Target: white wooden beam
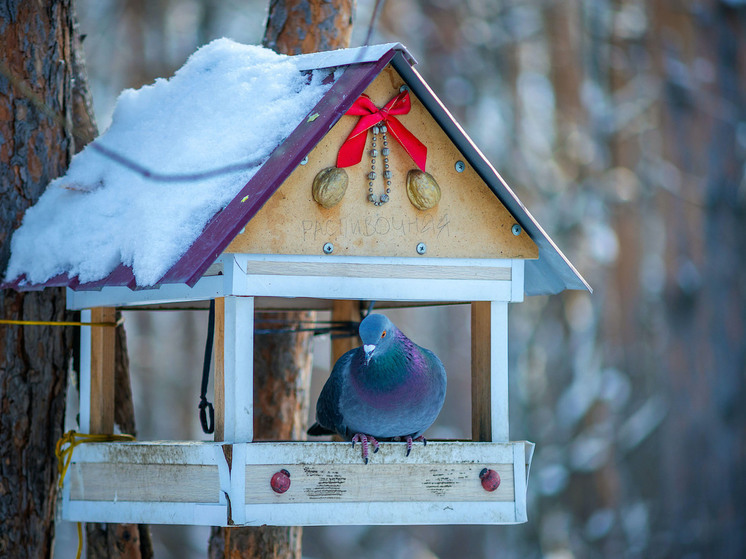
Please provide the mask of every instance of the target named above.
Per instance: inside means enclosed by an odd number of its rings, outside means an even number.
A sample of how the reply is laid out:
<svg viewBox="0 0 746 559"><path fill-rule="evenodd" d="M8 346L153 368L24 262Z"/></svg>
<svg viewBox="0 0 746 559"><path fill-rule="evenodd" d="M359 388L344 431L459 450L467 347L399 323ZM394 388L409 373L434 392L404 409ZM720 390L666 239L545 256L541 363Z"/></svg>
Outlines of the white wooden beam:
<svg viewBox="0 0 746 559"><path fill-rule="evenodd" d="M490 377L491 375L490 390L491 412L491 430L493 442L509 442L509 406L508 383L508 304L503 301L492 301L490 310L491 336Z"/></svg>
<svg viewBox="0 0 746 559"><path fill-rule="evenodd" d="M253 344L254 298L229 296L224 298L224 329L223 360L224 404L223 441L228 442L251 442L253 438Z"/></svg>
<svg viewBox="0 0 746 559"><path fill-rule="evenodd" d="M525 278L525 261L521 259L511 259L512 271L512 278L511 276L512 289L511 302L523 302L524 298L525 288L524 284Z"/></svg>
<svg viewBox="0 0 746 559"><path fill-rule="evenodd" d="M82 326L80 330L80 378L79 393L80 397L79 420L79 428L81 433L90 433L91 405L91 355L92 351L91 330L91 326ZM90 309L85 309L81 311L81 322L90 323L92 314Z"/></svg>
<svg viewBox="0 0 746 559"><path fill-rule="evenodd" d="M413 258L279 255L227 254L222 257L226 279L226 293L260 297L305 297L327 299L343 299L428 302L435 301L464 302L494 300L511 301L513 260L501 259Z"/></svg>

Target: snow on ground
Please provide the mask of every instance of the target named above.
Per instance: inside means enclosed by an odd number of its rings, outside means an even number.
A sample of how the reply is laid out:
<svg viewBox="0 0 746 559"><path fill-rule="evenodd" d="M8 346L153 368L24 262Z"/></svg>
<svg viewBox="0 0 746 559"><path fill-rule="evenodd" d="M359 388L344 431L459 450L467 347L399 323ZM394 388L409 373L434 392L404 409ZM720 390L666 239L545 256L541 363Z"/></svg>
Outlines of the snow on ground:
<svg viewBox="0 0 746 559"><path fill-rule="evenodd" d="M12 252L5 279L10 282L24 273L29 283L41 283L63 272L84 282L105 278L120 262L132 267L138 286L148 286L158 281L198 237L208 220L231 201L271 153L307 115L330 85L321 85L328 71L315 71L311 80L300 72L294 59L257 46L242 45L227 39L218 39L199 49L174 76L136 90L126 90L119 96L110 127L95 142L158 174L194 174L245 161L242 169L197 180L157 181L145 177L88 146L73 159L66 175L52 182L37 203L27 211L11 242Z"/></svg>

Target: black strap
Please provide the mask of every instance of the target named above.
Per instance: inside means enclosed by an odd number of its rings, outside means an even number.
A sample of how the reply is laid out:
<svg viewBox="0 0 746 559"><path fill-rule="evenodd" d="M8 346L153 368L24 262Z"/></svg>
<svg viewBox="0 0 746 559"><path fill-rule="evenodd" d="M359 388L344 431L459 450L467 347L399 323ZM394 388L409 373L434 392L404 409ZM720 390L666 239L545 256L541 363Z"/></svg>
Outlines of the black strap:
<svg viewBox="0 0 746 559"><path fill-rule="evenodd" d="M208 386L210 365L212 358L212 351L214 335L215 317L215 300L210 301L207 338L205 349L199 407L200 413L200 421L203 432L211 435L214 431L214 409L213 404L207 401L206 396ZM208 421L208 412L209 414L209 424Z"/></svg>

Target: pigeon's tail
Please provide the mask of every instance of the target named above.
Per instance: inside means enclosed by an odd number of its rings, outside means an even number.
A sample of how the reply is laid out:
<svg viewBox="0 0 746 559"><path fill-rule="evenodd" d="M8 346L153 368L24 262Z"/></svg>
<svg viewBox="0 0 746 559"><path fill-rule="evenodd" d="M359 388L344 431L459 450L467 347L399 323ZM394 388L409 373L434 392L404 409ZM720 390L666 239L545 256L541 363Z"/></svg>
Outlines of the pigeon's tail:
<svg viewBox="0 0 746 559"><path fill-rule="evenodd" d="M335 432L326 428L322 426L318 423L314 423L307 431L307 434L313 436L321 436L326 435L335 434Z"/></svg>

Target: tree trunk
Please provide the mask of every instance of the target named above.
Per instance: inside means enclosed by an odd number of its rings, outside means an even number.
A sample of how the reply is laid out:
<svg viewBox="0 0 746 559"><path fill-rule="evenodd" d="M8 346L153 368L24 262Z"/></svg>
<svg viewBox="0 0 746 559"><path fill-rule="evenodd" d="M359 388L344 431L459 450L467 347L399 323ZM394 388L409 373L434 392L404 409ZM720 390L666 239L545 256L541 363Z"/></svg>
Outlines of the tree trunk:
<svg viewBox="0 0 746 559"><path fill-rule="evenodd" d="M73 148L69 124L72 110L72 80L71 39L73 32L73 16L70 0L50 1L44 10L37 3L23 2L3 3L0 10L0 112L0 269L5 270L10 254L11 234L20 224L24 211L38 199L49 181L63 174L69 163ZM57 466L54 449L63 429L68 364L73 342L73 329L69 327L39 326L0 326L0 472L0 557L39 558L52 556L56 494ZM65 294L63 289L49 289L42 292L21 293L5 290L0 298L0 318L20 320L64 321L74 318L65 308Z"/></svg>
<svg viewBox="0 0 746 559"><path fill-rule="evenodd" d="M308 333L256 336L254 358L254 389L255 439L304 440L308 417L312 346L312 335ZM267 25L263 45L284 54L300 54L348 47L352 30L354 0L271 0ZM263 527L214 528L210 537L209 555L210 559L250 557L260 559L301 559L302 527ZM315 319L316 312L290 312L279 315L291 325ZM258 313L256 317L256 329L277 327L277 322L264 322L269 318L277 319L278 315L271 313Z"/></svg>
<svg viewBox="0 0 746 559"><path fill-rule="evenodd" d="M292 55L332 50L349 47L352 30L355 4L354 0L270 0L269 15L262 45L284 54Z"/></svg>
<svg viewBox="0 0 746 559"><path fill-rule="evenodd" d="M0 177L0 199L0 269L4 270L9 258L11 233L19 226L26 209L37 201L49 182L64 173L72 156L97 134L87 87L84 59L75 20L73 0L53 0L44 9L33 3L12 3L1 9L0 48ZM57 470L54 447L63 430L68 364L73 349L74 331L72 327L36 326L0 326L0 353L3 357L0 379L0 514L4 527L0 535L0 555L10 557L50 557L53 549ZM65 311L65 294L63 289L48 289L41 292L19 293L4 291L0 300L0 316L6 319L55 321L76 320L79 314ZM117 421L125 430L134 425L126 357L126 341L121 326L119 332ZM150 549L148 530L136 527L138 547ZM113 546L128 540L126 527L113 533Z"/></svg>

